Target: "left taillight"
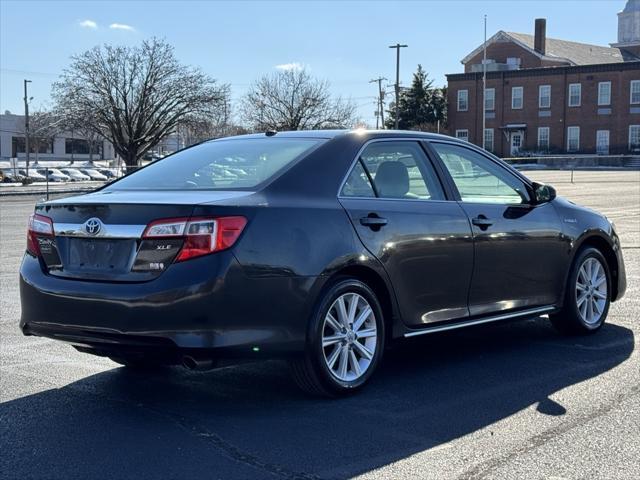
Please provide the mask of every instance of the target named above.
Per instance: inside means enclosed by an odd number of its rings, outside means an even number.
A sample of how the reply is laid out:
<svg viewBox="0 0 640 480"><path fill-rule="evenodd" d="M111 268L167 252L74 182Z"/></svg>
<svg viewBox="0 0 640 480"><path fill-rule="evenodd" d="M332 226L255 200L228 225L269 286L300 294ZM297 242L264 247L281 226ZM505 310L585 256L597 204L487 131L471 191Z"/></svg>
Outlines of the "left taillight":
<svg viewBox="0 0 640 480"><path fill-rule="evenodd" d="M28 224L27 241L27 251L35 256L41 256L41 254L37 237L53 237L54 235L53 223L51 218L35 213L30 215Z"/></svg>
<svg viewBox="0 0 640 480"><path fill-rule="evenodd" d="M147 226L143 234L143 239L180 238L184 240L181 250L175 258L175 262L180 262L230 248L238 239L247 223L246 218L241 216L229 216L225 217L198 217L165 219L154 221Z"/></svg>

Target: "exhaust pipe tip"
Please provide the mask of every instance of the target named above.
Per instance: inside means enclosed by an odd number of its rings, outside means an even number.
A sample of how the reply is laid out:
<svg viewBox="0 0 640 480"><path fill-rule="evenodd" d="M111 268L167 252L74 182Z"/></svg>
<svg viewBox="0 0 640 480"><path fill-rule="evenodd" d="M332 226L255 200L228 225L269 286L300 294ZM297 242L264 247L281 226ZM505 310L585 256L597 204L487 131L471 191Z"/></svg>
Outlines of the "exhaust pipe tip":
<svg viewBox="0 0 640 480"><path fill-rule="evenodd" d="M192 356L187 356L182 357L182 365L186 368L190 370L209 370L214 368L215 364L214 360L210 359L199 359Z"/></svg>

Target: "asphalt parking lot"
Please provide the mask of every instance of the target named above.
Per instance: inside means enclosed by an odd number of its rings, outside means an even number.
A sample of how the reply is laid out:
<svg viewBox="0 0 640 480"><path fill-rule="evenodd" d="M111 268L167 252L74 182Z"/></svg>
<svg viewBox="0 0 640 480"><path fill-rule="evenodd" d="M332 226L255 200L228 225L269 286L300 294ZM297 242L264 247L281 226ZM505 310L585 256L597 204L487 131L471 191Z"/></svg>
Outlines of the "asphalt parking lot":
<svg viewBox="0 0 640 480"><path fill-rule="evenodd" d="M555 185L561 195L602 212L615 221L623 243L629 286L625 298L611 306L608 323L596 336L565 339L554 332L545 317L519 323L499 324L431 335L400 344L387 355L380 372L367 390L351 398L330 401L306 397L290 382L286 365L274 361L196 373L177 368L158 374L131 373L107 359L88 356L55 341L21 335L17 327L20 314L17 273L24 248L26 219L37 197L4 197L0 198L0 477L6 479L118 479L122 478L293 479L347 478L502 479L636 479L640 478L640 364L635 338L640 332L640 172L577 172L571 184L569 172L535 171L529 176Z"/></svg>

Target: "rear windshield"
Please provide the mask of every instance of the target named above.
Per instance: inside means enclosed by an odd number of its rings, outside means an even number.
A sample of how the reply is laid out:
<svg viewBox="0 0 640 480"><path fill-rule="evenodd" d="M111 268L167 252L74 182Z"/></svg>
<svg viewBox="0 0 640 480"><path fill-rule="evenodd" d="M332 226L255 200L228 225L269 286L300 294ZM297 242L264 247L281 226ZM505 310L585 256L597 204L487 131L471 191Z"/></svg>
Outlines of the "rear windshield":
<svg viewBox="0 0 640 480"><path fill-rule="evenodd" d="M294 162L320 143L322 139L262 138L217 141L205 143L185 150L150 165L117 181L105 190L222 190L251 189L275 176L286 167Z"/></svg>

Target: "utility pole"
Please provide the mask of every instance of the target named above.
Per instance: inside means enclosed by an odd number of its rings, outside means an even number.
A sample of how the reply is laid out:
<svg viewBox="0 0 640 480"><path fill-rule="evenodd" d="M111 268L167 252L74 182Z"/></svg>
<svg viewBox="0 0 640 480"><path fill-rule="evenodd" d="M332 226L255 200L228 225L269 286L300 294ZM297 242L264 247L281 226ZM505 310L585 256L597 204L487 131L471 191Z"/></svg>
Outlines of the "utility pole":
<svg viewBox="0 0 640 480"><path fill-rule="evenodd" d="M29 116L29 111L28 106L29 100L27 88L28 88L28 83L31 83L31 80L24 79L24 96L25 118L25 141L26 163L26 173L28 178L29 173L30 153L30 147Z"/></svg>
<svg viewBox="0 0 640 480"><path fill-rule="evenodd" d="M486 127L486 84L487 64L486 60L487 52L487 16L485 13L484 18L484 32L483 55L483 84L482 107L482 148L485 149L486 137L485 133Z"/></svg>
<svg viewBox="0 0 640 480"><path fill-rule="evenodd" d="M379 112L377 116L377 121L379 117L381 119L382 129L384 129L384 97L385 93L382 89L382 81L387 79L383 77L378 77L378 78L370 80L369 84L370 83L378 83L379 96L378 99L378 110ZM378 123L375 127L378 128Z"/></svg>
<svg viewBox="0 0 640 480"><path fill-rule="evenodd" d="M408 45L403 45L399 44L389 46L389 48L396 49L396 72L395 95L395 129L397 130L399 127L399 94L400 90L399 81L400 55L400 49L408 47Z"/></svg>

